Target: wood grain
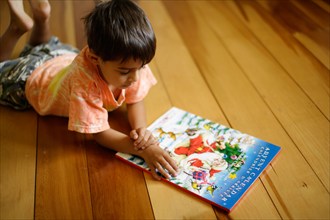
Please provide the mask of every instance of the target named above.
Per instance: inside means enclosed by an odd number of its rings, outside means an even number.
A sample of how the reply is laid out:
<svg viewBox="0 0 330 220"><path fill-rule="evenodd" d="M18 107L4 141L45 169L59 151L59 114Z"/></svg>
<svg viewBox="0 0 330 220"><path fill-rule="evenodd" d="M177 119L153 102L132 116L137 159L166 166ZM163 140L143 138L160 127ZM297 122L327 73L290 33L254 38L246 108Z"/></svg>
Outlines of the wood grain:
<svg viewBox="0 0 330 220"><path fill-rule="evenodd" d="M34 215L35 174L36 166L36 147L37 125L37 115L32 111L20 112L14 111L6 107L0 106L0 186L0 219L32 219Z"/></svg>
<svg viewBox="0 0 330 220"><path fill-rule="evenodd" d="M260 4L246 4L245 10L249 12L249 18L254 22L243 22L250 27L252 32L256 34L265 47L274 55L277 60L298 85L303 89L325 116L329 119L329 104L328 100L329 92L329 67L330 63L329 56L329 39L327 38L322 41L324 45L317 45L320 41L315 41L309 38L307 33L297 31L298 27L293 30L283 25L283 19L280 19L281 16L273 16L264 9L271 10L266 2L260 2ZM324 36L318 38L324 38L329 35L329 21L325 24L321 24L318 28L320 31L319 35ZM317 52L311 54L311 50L316 50L321 47L322 49ZM317 13L321 15L320 18L324 16L321 10L317 10ZM308 25L313 27L318 25L316 23ZM321 58L313 55L320 55L323 54ZM282 44L289 44L289 48ZM303 16L302 11L299 16ZM322 19L322 21L327 21L327 19ZM306 41L305 45L302 41ZM305 32L311 32L306 30ZM291 59L286 58L291 57Z"/></svg>
<svg viewBox="0 0 330 220"><path fill-rule="evenodd" d="M260 177L233 211L228 214L164 182L153 180L151 176L136 169L115 158L113 151L100 147L88 136L67 131L67 119L53 116L39 117L34 111L20 112L0 106L0 156L1 160L0 219L223 219L329 219L329 167L330 73L329 41L330 23L330 5L328 0L317 0L303 1L297 0L277 1L267 0L245 1L236 0L232 1L157 1L139 0L138 2L152 22L157 38L157 48L156 55L150 66L159 83L151 89L145 100L148 124L152 122L171 107L175 106L283 147L281 153ZM51 27L53 34L59 37L62 42L72 44L81 49L86 45L82 18L92 9L97 1L89 0L62 1L50 0L52 8ZM129 129L124 106L117 111L109 114L110 126L127 133ZM6 1L0 1L0 33L3 33L9 22L9 11ZM28 32L20 39L13 53L13 58L19 54L30 36ZM26 12L31 15L27 0L25 2Z"/></svg>
<svg viewBox="0 0 330 220"><path fill-rule="evenodd" d="M67 131L67 119L51 116L39 118L38 129L38 154L36 181L36 188L35 219L92 219L92 209L88 171L86 156L86 151L83 140L83 135Z"/></svg>
<svg viewBox="0 0 330 220"><path fill-rule="evenodd" d="M216 30L216 33L220 36L226 36L223 41L225 45L240 66L244 71L265 101L270 107L277 118L281 123L307 159L326 187L329 191L329 174L328 170L329 164L329 149L327 146L329 143L329 134L327 131L329 122L314 104L295 83L286 73L269 52L249 37L243 38L241 33L248 36L249 34L244 27L231 25L229 22L230 18L216 19L218 24L212 23L213 27L223 25L222 31ZM214 16L222 14L230 15L220 7L216 7L223 13L214 12ZM228 35L233 37L236 40L228 39ZM315 146L314 150L312 152L310 146ZM254 59L247 59L250 57Z"/></svg>

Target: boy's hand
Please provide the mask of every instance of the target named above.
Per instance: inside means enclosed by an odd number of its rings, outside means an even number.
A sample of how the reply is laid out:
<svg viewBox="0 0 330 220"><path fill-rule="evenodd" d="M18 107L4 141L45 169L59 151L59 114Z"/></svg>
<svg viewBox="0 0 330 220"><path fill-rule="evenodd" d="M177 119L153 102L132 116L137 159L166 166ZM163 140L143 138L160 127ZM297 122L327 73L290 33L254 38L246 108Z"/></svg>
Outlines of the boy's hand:
<svg viewBox="0 0 330 220"><path fill-rule="evenodd" d="M130 132L130 136L134 141L134 149L138 151L141 150L143 150L152 145L158 144L158 141L153 136L151 132L145 128L137 128L139 129L135 129Z"/></svg>
<svg viewBox="0 0 330 220"><path fill-rule="evenodd" d="M177 175L178 169L178 168L175 161L169 156L169 154L157 145L151 145L140 154L144 159L148 165L151 170L152 175L155 179L159 180L162 178L157 174L156 169L163 176L167 179L169 179L172 177L169 175L175 176Z"/></svg>

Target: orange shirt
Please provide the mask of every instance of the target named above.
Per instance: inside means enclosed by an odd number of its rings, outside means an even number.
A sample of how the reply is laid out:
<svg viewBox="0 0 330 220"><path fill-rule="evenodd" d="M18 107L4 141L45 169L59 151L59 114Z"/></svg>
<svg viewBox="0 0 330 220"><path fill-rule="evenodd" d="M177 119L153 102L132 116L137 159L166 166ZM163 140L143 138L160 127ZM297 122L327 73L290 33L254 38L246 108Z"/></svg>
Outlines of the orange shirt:
<svg viewBox="0 0 330 220"><path fill-rule="evenodd" d="M40 115L53 115L69 117L68 129L82 133L95 133L103 131L110 128L108 121L108 111L112 111L120 106L125 102L129 104L138 102L144 99L151 87L156 84L156 80L148 66L141 69L139 81L135 82L131 87L121 90L120 96L116 99L106 83L99 74L96 66L90 62L87 56L88 47L85 47L78 55L74 54L68 54L56 57L46 62L35 70L28 79L26 85L26 96L29 102Z"/></svg>

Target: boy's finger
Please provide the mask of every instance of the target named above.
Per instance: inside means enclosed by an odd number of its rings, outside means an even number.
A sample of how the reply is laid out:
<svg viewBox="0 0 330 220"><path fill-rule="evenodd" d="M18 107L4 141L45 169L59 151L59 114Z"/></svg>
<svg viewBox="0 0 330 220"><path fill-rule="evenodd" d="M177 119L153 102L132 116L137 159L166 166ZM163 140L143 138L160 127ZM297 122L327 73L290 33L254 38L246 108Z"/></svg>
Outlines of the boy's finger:
<svg viewBox="0 0 330 220"><path fill-rule="evenodd" d="M142 150L144 145L143 144L134 142L134 146L135 144L134 149L137 150Z"/></svg>
<svg viewBox="0 0 330 220"><path fill-rule="evenodd" d="M141 143L139 142L143 141L145 135L145 131L142 129L140 130L139 130L137 134L138 136L137 140L136 138L136 143Z"/></svg>
<svg viewBox="0 0 330 220"><path fill-rule="evenodd" d="M147 143L147 142L143 137L140 141L140 138L134 142L135 149L144 149L144 148Z"/></svg>
<svg viewBox="0 0 330 220"><path fill-rule="evenodd" d="M135 140L134 144L136 147L140 147L144 145L145 143L145 141L143 137L139 136L138 139Z"/></svg>
<svg viewBox="0 0 330 220"><path fill-rule="evenodd" d="M154 179L155 178L157 180L161 180L161 177L158 175L154 166L150 166L151 172L151 173Z"/></svg>
<svg viewBox="0 0 330 220"><path fill-rule="evenodd" d="M157 169L161 175L167 179L169 179L172 177L168 174L169 173L165 171L163 167L167 168L165 167L167 166L168 167L170 166L165 165L164 167L164 165L162 166L161 164L157 164Z"/></svg>
<svg viewBox="0 0 330 220"><path fill-rule="evenodd" d="M137 130L132 130L130 133L130 137L135 140L138 139L139 136L138 135L136 131Z"/></svg>
<svg viewBox="0 0 330 220"><path fill-rule="evenodd" d="M152 144L158 144L158 139L152 136Z"/></svg>
<svg viewBox="0 0 330 220"><path fill-rule="evenodd" d="M140 137L141 135L144 136L146 132L146 129L144 128L141 128L137 129L137 131Z"/></svg>
<svg viewBox="0 0 330 220"><path fill-rule="evenodd" d="M166 166L165 168L174 176L176 176L178 171L179 171L176 163L175 160L173 160L167 153L164 157L167 162Z"/></svg>

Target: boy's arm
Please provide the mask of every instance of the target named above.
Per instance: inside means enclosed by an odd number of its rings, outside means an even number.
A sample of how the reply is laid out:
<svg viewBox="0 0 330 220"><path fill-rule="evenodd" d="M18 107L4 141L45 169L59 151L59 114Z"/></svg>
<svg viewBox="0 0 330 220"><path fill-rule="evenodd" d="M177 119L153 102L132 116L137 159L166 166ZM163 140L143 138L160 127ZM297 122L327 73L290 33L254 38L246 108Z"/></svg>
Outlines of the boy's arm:
<svg viewBox="0 0 330 220"><path fill-rule="evenodd" d="M130 137L122 133L117 131L110 128L110 129L99 133L93 134L94 139L101 145L105 147L109 148L118 152L133 154L137 156L142 157L147 163L151 170L153 177L157 179L160 179L156 172L156 169L164 176L169 179L170 177L169 173L175 177L177 171L177 167L174 160L162 149L157 145L152 145L143 151L135 151L133 147L133 143ZM167 174L166 170L169 172Z"/></svg>
<svg viewBox="0 0 330 220"><path fill-rule="evenodd" d="M150 131L147 130L146 115L143 101L140 101L140 102L132 104L127 104L128 119L130 124L132 128L132 130L130 133L131 138L134 140L135 150L142 150L153 144L157 144L157 141L153 136Z"/></svg>
<svg viewBox="0 0 330 220"><path fill-rule="evenodd" d="M125 134L110 128L110 129L94 134L93 135L93 136L97 143L98 143L103 146L111 149L118 152L133 154L135 153L133 147L133 143L130 137Z"/></svg>
<svg viewBox="0 0 330 220"><path fill-rule="evenodd" d="M138 102L133 104L127 104L128 119L131 126L133 130L147 126L146 121L146 115L143 101Z"/></svg>

